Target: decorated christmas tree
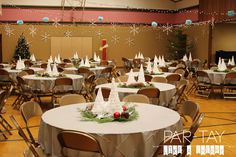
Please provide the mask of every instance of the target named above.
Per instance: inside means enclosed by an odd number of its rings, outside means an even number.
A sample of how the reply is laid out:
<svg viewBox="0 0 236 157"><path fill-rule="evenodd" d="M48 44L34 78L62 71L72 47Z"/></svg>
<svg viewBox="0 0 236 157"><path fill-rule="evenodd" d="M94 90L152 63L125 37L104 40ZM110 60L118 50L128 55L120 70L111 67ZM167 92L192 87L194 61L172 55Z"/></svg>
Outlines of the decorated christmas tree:
<svg viewBox="0 0 236 157"><path fill-rule="evenodd" d="M188 49L187 36L185 33L184 35L181 29L177 29L174 34L171 38L170 40L169 38L169 58L172 59L180 59L187 53Z"/></svg>
<svg viewBox="0 0 236 157"><path fill-rule="evenodd" d="M21 58L22 59L28 59L30 58L29 45L27 43L25 36L22 34L21 34L18 40L18 42L16 46L14 57L14 59L19 59L19 55Z"/></svg>

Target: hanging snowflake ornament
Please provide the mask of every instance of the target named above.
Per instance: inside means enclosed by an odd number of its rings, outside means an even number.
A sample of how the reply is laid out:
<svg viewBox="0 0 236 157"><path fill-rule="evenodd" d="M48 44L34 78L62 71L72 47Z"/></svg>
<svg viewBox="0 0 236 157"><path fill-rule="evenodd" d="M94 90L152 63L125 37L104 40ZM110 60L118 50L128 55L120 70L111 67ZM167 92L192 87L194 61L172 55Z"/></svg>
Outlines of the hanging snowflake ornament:
<svg viewBox="0 0 236 157"><path fill-rule="evenodd" d="M129 37L129 38L126 39L126 45L127 43L129 47L134 45L134 39L133 39Z"/></svg>
<svg viewBox="0 0 236 157"><path fill-rule="evenodd" d="M14 35L13 31L15 30L9 27L11 26L8 24L7 23L4 27L5 32L8 37L11 37L9 36Z"/></svg>
<svg viewBox="0 0 236 157"><path fill-rule="evenodd" d="M68 31L68 29L64 34L65 37L72 37L72 31Z"/></svg>
<svg viewBox="0 0 236 157"><path fill-rule="evenodd" d="M57 28L59 25L60 27L60 22L59 24L60 20L61 19L58 19L57 17L51 21L53 21L53 24L51 24Z"/></svg>
<svg viewBox="0 0 236 157"><path fill-rule="evenodd" d="M121 38L116 35L115 35L113 37L112 35L112 40L111 40L113 44L114 42L115 46L118 42L119 44L119 39Z"/></svg>
<svg viewBox="0 0 236 157"><path fill-rule="evenodd" d="M97 25L95 20L92 19L90 22L89 26L93 28Z"/></svg>
<svg viewBox="0 0 236 157"><path fill-rule="evenodd" d="M49 39L50 35L46 33L42 34L44 35L41 35L42 38L41 39L42 41L47 42Z"/></svg>
<svg viewBox="0 0 236 157"><path fill-rule="evenodd" d="M96 33L96 37L97 35L100 39L103 35L103 32L102 34L101 30L98 30Z"/></svg>
<svg viewBox="0 0 236 157"><path fill-rule="evenodd" d="M163 32L166 32L168 36L170 31L171 33L172 31L172 26L168 25L170 24L168 22L166 26L162 26L163 30Z"/></svg>
<svg viewBox="0 0 236 157"><path fill-rule="evenodd" d="M37 30L38 29L33 26L32 25L29 29L30 32L29 33L33 38L37 33L36 32Z"/></svg>
<svg viewBox="0 0 236 157"><path fill-rule="evenodd" d="M135 24L131 25L133 26L130 26L130 34L133 34L134 37L135 35L139 34L140 31L138 27L137 28Z"/></svg>

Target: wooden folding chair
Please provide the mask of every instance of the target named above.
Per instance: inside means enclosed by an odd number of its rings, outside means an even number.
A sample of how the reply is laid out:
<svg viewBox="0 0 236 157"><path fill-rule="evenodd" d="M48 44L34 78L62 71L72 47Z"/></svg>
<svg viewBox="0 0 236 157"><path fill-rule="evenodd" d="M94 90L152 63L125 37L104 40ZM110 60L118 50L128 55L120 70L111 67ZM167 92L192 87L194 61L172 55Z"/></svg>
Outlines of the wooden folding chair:
<svg viewBox="0 0 236 157"><path fill-rule="evenodd" d="M63 96L62 96L59 101L59 105L62 106L71 104L82 103L86 103L86 99L81 95L75 94L68 94Z"/></svg>
<svg viewBox="0 0 236 157"><path fill-rule="evenodd" d="M67 148L80 151L85 151L90 152L99 153L101 157L105 157L98 140L92 135L88 133L76 131L66 130L62 131L58 134L58 140L62 148L61 150L61 154L64 156L66 156L63 150L65 149L63 148Z"/></svg>
<svg viewBox="0 0 236 157"><path fill-rule="evenodd" d="M149 104L150 102L148 97L142 94L132 94L125 96L122 101L125 102L131 102L144 103Z"/></svg>
<svg viewBox="0 0 236 157"><path fill-rule="evenodd" d="M36 147L39 145L35 140L29 128L29 124L28 123L30 119L37 116L41 116L42 114L43 113L41 108L39 104L35 102L31 101L30 101L23 103L20 109L22 117L23 117L26 127L27 132L30 138L32 144Z"/></svg>
<svg viewBox="0 0 236 157"><path fill-rule="evenodd" d="M26 135L21 127L16 120L12 114L10 117L10 118L12 122L18 131L19 135L23 138L29 149L30 150L25 150L24 153L24 157L47 157L47 156L39 146L37 147L34 146L30 141Z"/></svg>
<svg viewBox="0 0 236 157"><path fill-rule="evenodd" d="M148 88L142 88L138 90L137 94L142 94L148 97L151 101L149 101L153 104L157 104L158 106L159 102L160 90L157 88L152 87Z"/></svg>

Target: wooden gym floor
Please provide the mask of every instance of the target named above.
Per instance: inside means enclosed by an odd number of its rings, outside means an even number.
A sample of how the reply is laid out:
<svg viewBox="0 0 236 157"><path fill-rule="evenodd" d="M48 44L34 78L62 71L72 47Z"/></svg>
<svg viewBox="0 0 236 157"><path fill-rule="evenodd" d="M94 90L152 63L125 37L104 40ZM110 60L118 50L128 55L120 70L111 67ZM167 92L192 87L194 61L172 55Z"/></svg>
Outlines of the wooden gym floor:
<svg viewBox="0 0 236 157"><path fill-rule="evenodd" d="M190 96L189 99L197 102L200 106L200 111L205 113L205 117L201 126L197 132L197 137L193 139L192 146L192 157L203 156L201 155L196 155L195 150L196 145L224 145L224 157L229 157L236 156L236 100L225 100L221 98L217 97L207 99L202 97ZM23 157L23 152L27 147L25 143L14 128L11 132L14 135L9 135L6 133L8 140L4 141L2 136L1 138L0 147L0 157ZM24 123L19 111L17 110L13 110L11 106L16 97L12 95L8 100L6 106L7 112L3 115L10 123L9 115L14 115L19 123L20 121L21 126L24 126ZM32 121L30 125L35 137L37 138L37 134L38 126L40 118L37 118ZM213 134L216 135L216 131L221 134L223 132L223 136L221 142L219 140L219 136L214 137ZM205 131L204 137L200 130ZM210 138L207 137L211 134ZM188 122L186 122L186 123L188 127ZM210 156L209 154L204 156ZM214 156L220 156L219 154ZM43 108L46 109L45 105Z"/></svg>

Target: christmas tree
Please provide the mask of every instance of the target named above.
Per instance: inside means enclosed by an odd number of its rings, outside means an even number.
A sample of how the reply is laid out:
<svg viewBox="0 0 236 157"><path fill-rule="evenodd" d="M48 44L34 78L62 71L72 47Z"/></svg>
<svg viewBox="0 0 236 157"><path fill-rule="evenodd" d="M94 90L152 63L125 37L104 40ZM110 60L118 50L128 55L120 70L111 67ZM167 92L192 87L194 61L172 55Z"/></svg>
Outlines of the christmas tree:
<svg viewBox="0 0 236 157"><path fill-rule="evenodd" d="M27 43L26 39L23 34L21 34L18 40L18 42L15 50L14 59L19 59L19 55L21 58L22 59L28 59L30 58L29 45Z"/></svg>
<svg viewBox="0 0 236 157"><path fill-rule="evenodd" d="M169 58L172 59L176 60L181 59L187 52L187 48L188 50L189 46L187 42L187 35L183 33L181 29L177 29L177 31L176 29L173 37L172 35L172 37L169 41L170 45L169 43Z"/></svg>

